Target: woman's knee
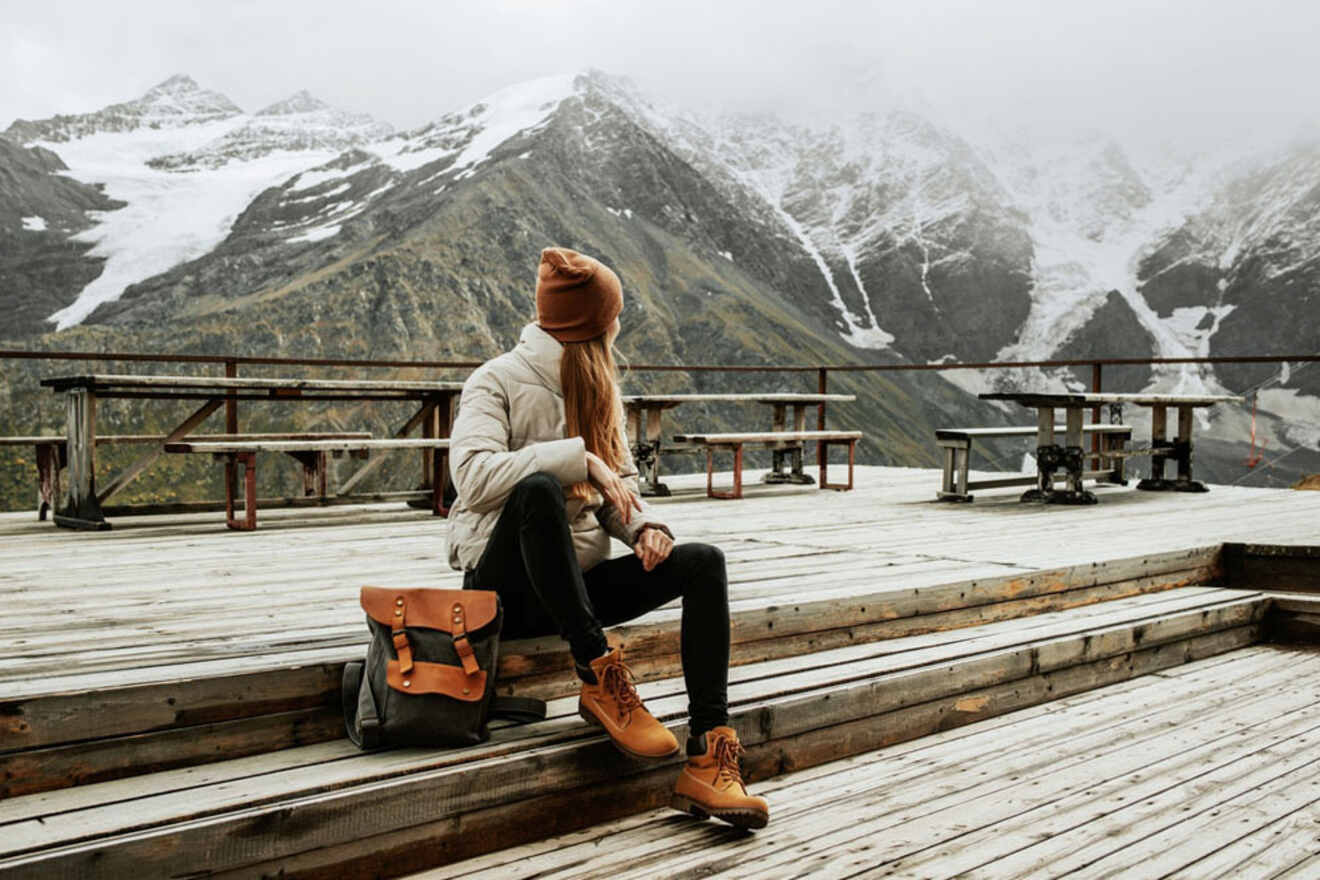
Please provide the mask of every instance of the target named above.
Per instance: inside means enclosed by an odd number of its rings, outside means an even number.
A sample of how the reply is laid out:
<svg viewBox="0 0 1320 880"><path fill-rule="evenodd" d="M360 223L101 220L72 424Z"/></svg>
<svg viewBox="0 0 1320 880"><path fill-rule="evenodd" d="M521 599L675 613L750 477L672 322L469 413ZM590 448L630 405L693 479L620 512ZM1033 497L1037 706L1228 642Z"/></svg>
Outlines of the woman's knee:
<svg viewBox="0 0 1320 880"><path fill-rule="evenodd" d="M697 542L693 542L682 545L692 557L694 564L705 569L723 571L726 565L724 553L719 547L709 544Z"/></svg>
<svg viewBox="0 0 1320 880"><path fill-rule="evenodd" d="M509 499L523 507L532 506L549 506L562 508L565 502L564 492L557 478L548 472L536 472L525 477L516 483Z"/></svg>
<svg viewBox="0 0 1320 880"><path fill-rule="evenodd" d="M725 557L723 551L714 545L693 542L679 545L674 550L682 552L685 565L689 572L689 582L707 585L708 590L712 584L723 590L727 590L727 578Z"/></svg>

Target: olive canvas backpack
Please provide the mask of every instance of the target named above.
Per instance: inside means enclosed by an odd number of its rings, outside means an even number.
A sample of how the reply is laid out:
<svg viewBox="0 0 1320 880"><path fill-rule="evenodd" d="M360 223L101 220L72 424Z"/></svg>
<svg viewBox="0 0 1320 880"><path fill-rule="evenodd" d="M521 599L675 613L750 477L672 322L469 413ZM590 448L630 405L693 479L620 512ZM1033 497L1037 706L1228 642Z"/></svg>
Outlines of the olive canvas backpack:
<svg viewBox="0 0 1320 880"><path fill-rule="evenodd" d="M361 589L361 603L371 635L365 660L350 662L344 669L342 687L343 710L348 737L362 749L396 746L450 747L480 743L488 738L487 722L492 716L531 722L545 718L546 706L542 700L494 696L503 613L498 594L494 591L415 588L399 589L367 586Z"/></svg>

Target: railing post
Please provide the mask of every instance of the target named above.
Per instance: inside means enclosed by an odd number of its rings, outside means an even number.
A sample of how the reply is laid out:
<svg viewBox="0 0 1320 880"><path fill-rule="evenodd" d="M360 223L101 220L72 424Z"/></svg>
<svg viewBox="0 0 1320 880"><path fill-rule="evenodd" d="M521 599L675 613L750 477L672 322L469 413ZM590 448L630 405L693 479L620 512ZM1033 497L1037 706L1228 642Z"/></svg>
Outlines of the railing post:
<svg viewBox="0 0 1320 880"><path fill-rule="evenodd" d="M1098 454L1101 449L1101 437L1100 433L1093 433L1092 438L1092 452L1097 454L1092 458L1092 469L1099 470L1102 466L1101 460ZM1100 362L1093 363L1092 385L1091 389L1093 393L1100 393L1102 389L1102 366ZM1101 421L1101 406L1097 404L1092 409L1092 423L1098 425Z"/></svg>
<svg viewBox="0 0 1320 880"><path fill-rule="evenodd" d="M225 406L225 432L232 435L238 433L238 422L237 401L235 397L236 392L230 390ZM236 360L228 358L225 362L225 377L230 378L236 378L238 374L238 365Z"/></svg>

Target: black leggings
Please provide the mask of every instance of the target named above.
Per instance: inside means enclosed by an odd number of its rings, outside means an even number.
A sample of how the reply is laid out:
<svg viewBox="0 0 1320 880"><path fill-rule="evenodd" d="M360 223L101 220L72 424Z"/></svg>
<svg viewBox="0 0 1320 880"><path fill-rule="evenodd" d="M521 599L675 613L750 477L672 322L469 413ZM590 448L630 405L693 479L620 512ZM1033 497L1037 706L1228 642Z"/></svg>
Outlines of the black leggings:
<svg viewBox="0 0 1320 880"><path fill-rule="evenodd" d="M584 667L609 649L601 628L632 620L682 595L681 654L693 736L728 723L727 696L730 626L725 564L722 552L714 546L698 543L675 544L668 558L648 572L634 554L601 562L584 573L577 562L565 508L565 495L557 478L547 473L535 473L521 480L508 498L476 569L465 573L465 588L493 589L500 594L505 613L504 636L511 639L558 633L569 642L575 660Z"/></svg>

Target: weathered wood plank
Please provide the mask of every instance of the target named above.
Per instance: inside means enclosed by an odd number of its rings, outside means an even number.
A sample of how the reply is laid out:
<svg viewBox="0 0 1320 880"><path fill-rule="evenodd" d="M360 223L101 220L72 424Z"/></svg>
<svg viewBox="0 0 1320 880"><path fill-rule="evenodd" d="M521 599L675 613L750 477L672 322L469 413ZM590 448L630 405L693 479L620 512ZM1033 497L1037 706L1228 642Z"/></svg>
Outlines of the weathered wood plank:
<svg viewBox="0 0 1320 880"><path fill-rule="evenodd" d="M351 822L356 837L389 833L426 823L453 830L456 823L437 823L436 811L460 807L465 814L497 815L490 795L497 778L515 780L527 770L508 758L487 769L498 776L477 780L471 768L464 773L472 787L459 802L445 795L425 800L430 809L418 810L418 800L401 791L386 791L377 785L354 800L354 808L346 812L338 803L348 793L342 792L300 806L298 822L279 822L280 834L253 835L221 819L172 827L173 842L169 849L150 845L150 837L139 833L121 840L122 846L107 847L90 841L84 846L67 848L45 864L25 866L15 858L0 863L20 878L37 869L52 877L72 875L93 856L100 871L132 864L136 870L165 870L204 844L213 855L211 869L240 868L235 859L257 860L264 849L273 860L328 846L341 846L343 822ZM957 706L964 697L922 704L891 717L894 727L869 719L813 730L762 748L766 740L751 736L753 766L781 765L786 752L806 767L839 756L874 748L950 725L996 714L1042 699L1046 693L1066 693L1129 677L1138 669L1149 670L1180 661L1199 650L1221 651L1231 643L1223 638L1242 629L1198 638L1177 653L1158 648L1136 651L1125 664L1101 662L1037 677L1003 691L999 700L987 692L979 710L969 713ZM574 777L620 776L617 754L607 750L574 763ZM270 831L273 814L267 808L247 813L239 822ZM219 836L247 841L241 853L215 849ZM537 787L544 798L567 790L551 783ZM669 774L652 770L656 783L671 784ZM437 845L434 854L439 858L453 857L453 850ZM439 776L411 777L411 781L435 785ZM480 839L468 829L464 844L478 847ZM555 756L548 751L536 757L538 767ZM524 834L535 835L540 829L523 822ZM577 818L590 822L594 817L584 810ZM413 846L412 853L426 852L426 848ZM636 779L631 773L622 772L622 779ZM1246 631L1236 642L1253 637ZM595 803L610 803L610 799L595 798Z"/></svg>
<svg viewBox="0 0 1320 880"><path fill-rule="evenodd" d="M862 440L863 434L859 431L771 431L761 432L687 433L674 435L673 439L674 443L692 443L712 445L740 443L796 443L825 440Z"/></svg>
<svg viewBox="0 0 1320 880"><path fill-rule="evenodd" d="M1262 679L1264 693L1225 670L1233 662L1219 664L1220 692L1205 691L1151 712L1149 702L1118 692L1124 706L1138 710L1109 727L1107 714L1100 714L1101 728L1073 738L1061 731L1042 743L1030 743L987 761L950 753L936 738L922 741L937 763L903 762L903 755L884 752L869 756L874 796L829 798L829 824L812 821L809 802L801 817L775 809L776 833L710 847L696 835L687 834L654 860L636 859L610 876L656 876L727 876L770 875L789 869L827 876L851 875L863 869L917 876L952 876L971 869L969 876L1000 877L992 851L1000 826L976 811L977 798L1007 817L1020 817L1029 840L1068 846L1068 834L1035 823L1011 803L999 803L1015 789L1037 797L1043 810L1052 809L1049 799L1073 777L1075 798L1085 799L1099 779L1111 779L1114 792L1129 788L1125 801L1136 805L1144 799L1114 761L1121 756L1134 767L1158 765L1162 756L1178 759L1194 774L1204 756L1216 752L1226 756L1253 752L1265 738L1240 735L1243 723L1266 730L1280 723L1261 707L1274 698L1271 687L1288 681L1281 666L1272 678ZM584 876L591 868L611 868L611 853L631 851L634 835L625 833L592 860L564 859L564 871L545 870L544 878ZM1319 698L1314 686L1288 689L1294 730L1307 726L1307 708ZM1068 867L1040 860L1031 876L1063 873ZM1001 729L987 731L982 737L999 743L1012 737ZM483 863L469 862L452 867L468 876ZM536 868L553 868L552 849L544 860L531 863ZM1302 657L1308 669L1315 669L1316 654ZM784 796L796 807L798 794L790 788ZM1296 663L1296 655L1279 651L1280 658ZM1294 742L1274 732L1276 742ZM971 831L988 820L984 833ZM1072 714L1065 706L1052 716ZM978 723L966 736L978 737ZM1157 876L1139 871L1125 876ZM1088 716L1076 714L1076 722L1084 723ZM1016 842L1011 838L1003 842L1006 850ZM598 838L612 829L599 829Z"/></svg>
<svg viewBox="0 0 1320 880"><path fill-rule="evenodd" d="M1038 580L1035 585L1006 580L988 585L988 591L1025 597L970 611L964 591L937 590L923 603L920 593L893 598L883 594L778 607L774 605L736 609L733 620L734 663L746 663L810 652L819 656L826 649L890 639L878 653L896 653L911 644L948 644L973 637L954 633L933 642L902 636L981 625L975 637L994 638L997 630L983 626L992 621L1048 611L1056 604L1032 596L1043 587L1043 596L1059 596L1057 607L1081 606L1091 602L1170 588L1201 579L1202 570L1193 570L1076 592L1063 589L1069 581ZM193 663L185 681L130 687L121 679L86 680L86 671L63 684L44 675L37 683L45 692L12 702L9 711L23 717L22 726L0 734L0 749L32 747L75 739L139 732L195 722L200 717L222 719L316 705L331 701L337 684L337 663L286 670L287 665L304 662L300 651L273 671L205 679ZM568 655L558 638L507 642L501 664L502 690L545 697L573 692ZM676 611L662 612L655 623L626 625L612 630L615 640L625 646L641 681L677 673L678 637ZM1111 601L1093 610L1110 621L1168 613L1179 608L1203 606L1237 594L1230 591L1182 589L1166 597L1145 597L1139 602ZM338 656L345 660L360 653L365 637L358 626L342 633L350 647ZM1031 637L1058 619L1047 615L1012 630L1014 637ZM1067 626L1096 625L1090 613L1073 613ZM178 647L160 647L162 655L178 664ZM918 618L924 614L932 619L897 625L889 619ZM39 658L23 658L43 670L50 666ZM135 643L132 654L142 660L145 651ZM273 630L283 640L290 634L286 627ZM294 642L305 644L310 633L304 630ZM93 660L104 648L89 657L75 657L74 662ZM61 695L59 688L82 685ZM91 696L81 688L96 688ZM1092 571L1088 580L1101 579Z"/></svg>
<svg viewBox="0 0 1320 880"><path fill-rule="evenodd" d="M669 404L676 405L688 402L754 402L768 404L817 404L825 402L849 402L857 400L853 394L781 393L710 393L625 395L620 398L625 405L658 405Z"/></svg>
<svg viewBox="0 0 1320 880"><path fill-rule="evenodd" d="M1012 437L1032 437L1038 434L1039 426L1012 426L969 428L936 428L935 433L936 438L949 440ZM1131 426L1123 425L1092 423L1083 425L1081 431L1086 434L1130 434L1132 430ZM1066 429L1066 425L1057 424L1053 426L1054 433L1063 433Z"/></svg>
<svg viewBox="0 0 1320 880"><path fill-rule="evenodd" d="M980 399L1023 403L1028 406L1089 406L1115 403L1124 404L1199 407L1223 403L1243 402L1243 397L1235 395L1187 395L1177 394L1092 392L1076 393L1003 392L979 393Z"/></svg>
<svg viewBox="0 0 1320 880"><path fill-rule="evenodd" d="M408 380L337 380L304 378L228 377L210 377L132 374L89 374L79 376L61 377L41 380L43 386L61 390L71 387L93 387L97 389L124 389L137 388L160 389L219 389L223 390L290 389L333 391L393 391L456 392L462 389L462 382L443 382Z"/></svg>
<svg viewBox="0 0 1320 880"><path fill-rule="evenodd" d="M1224 682L1220 674L1170 694L1168 684L1149 675L1047 704L1050 710L1026 709L850 759L772 779L753 788L772 802L775 834L723 840L712 848L709 824L666 822L675 813L641 816L453 865L448 873L476 879L506 876L509 870L546 879L597 875L682 876L687 872L709 874L720 864L738 865L747 857L775 848L795 851L821 833L822 825L812 817L819 807L830 811L829 829L847 826L855 802L861 819L918 808L960 790L966 797L978 790L990 791L1009 777L1036 778L1116 749L1139 748L1142 742L1158 742L1162 731L1208 720L1215 710L1237 706L1246 711L1263 697L1243 680ZM1287 667L1297 661L1274 653L1272 669L1240 660L1244 673L1249 667L1264 687L1287 680ZM1141 698L1152 689L1164 692L1162 701ZM1208 663L1204 661L1183 667L1195 675ZM874 803L869 794L882 795L883 803ZM1221 716L1216 729L1230 729Z"/></svg>
<svg viewBox="0 0 1320 880"><path fill-rule="evenodd" d="M375 439L272 440L266 441L201 441L188 439L164 444L165 451L172 453L218 454L244 452L365 451L379 450L449 448L449 438L382 438Z"/></svg>
<svg viewBox="0 0 1320 880"><path fill-rule="evenodd" d="M776 696L759 695L753 708L734 710L737 716L755 710L760 729L748 739L752 742L796 736L817 729L974 689L1029 675L1032 682L1051 671L1098 662L1099 658L1127 655L1125 662L1100 664L1112 674L1128 677L1134 654L1160 654L1169 664L1185 661L1199 635L1175 648L1134 649L1135 640L1150 644L1184 630L1193 617L1203 622L1188 634L1221 627L1255 637L1251 617L1252 600L1229 604L1205 616L1198 613L1153 624L1140 633L1135 629L1100 631L1085 639L1054 640L1023 650L993 652L962 663L952 692L950 671L937 667L887 678L884 688L872 682L788 695L794 687L781 677L768 680ZM624 770L613 750L594 737L588 744L548 746L465 769L451 781L461 782L462 791L432 792L424 797L428 821L438 810L465 811L493 805L526 780L524 763L531 759L544 768L546 760L581 755L585 763L572 758L559 785L587 783L603 774L611 776ZM383 831L412 824L397 814L402 805L420 802L407 791L442 779L447 772L388 776L391 787L400 790L374 805L358 802L352 816L359 836L364 822ZM184 803L171 802L170 796L142 800L134 812L134 824L144 823L157 808L181 818L213 814L219 805L205 791L190 795ZM41 823L40 828L21 823L10 831L20 850L31 847L57 827L62 838L107 834L108 827L94 833L86 815L60 823ZM335 768L321 766L303 782L324 791L337 789ZM1005 711L995 702L961 703L958 711L978 718ZM291 834L279 835L280 847L305 845L310 839L290 829ZM314 839L328 830L324 822L312 821L304 829ZM554 791L558 785L542 770L537 790ZM123 816L102 816L102 822L121 823ZM327 806L342 795L341 791L327 796ZM491 776L483 782L472 775L480 771ZM203 823L207 829L219 829L214 823ZM809 677L798 686L812 686ZM377 782L371 790L385 792Z"/></svg>

